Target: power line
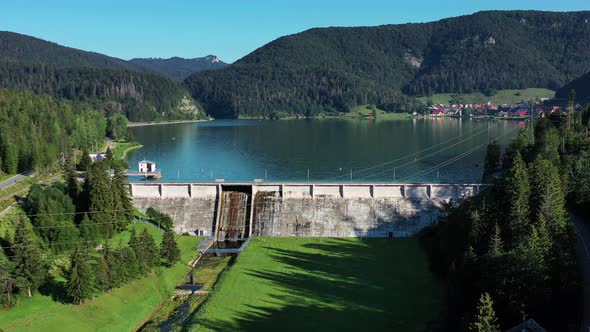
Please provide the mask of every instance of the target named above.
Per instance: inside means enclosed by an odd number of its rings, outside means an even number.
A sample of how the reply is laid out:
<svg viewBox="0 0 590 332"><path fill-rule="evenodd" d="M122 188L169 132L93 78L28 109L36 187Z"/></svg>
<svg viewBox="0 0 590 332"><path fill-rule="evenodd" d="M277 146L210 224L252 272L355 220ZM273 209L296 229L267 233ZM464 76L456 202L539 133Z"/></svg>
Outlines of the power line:
<svg viewBox="0 0 590 332"><path fill-rule="evenodd" d="M386 170L371 174L368 175L357 179L358 180L364 179L372 177L383 174L384 173L390 172L394 169L400 168L411 164L416 162L427 158L437 154L443 151L445 151L462 143L467 141L472 138L477 136L489 130L491 128L487 128L473 135L453 144L447 147L438 150L434 152L419 158L415 159L412 161L396 166L395 168Z"/></svg>
<svg viewBox="0 0 590 332"><path fill-rule="evenodd" d="M459 138L464 135L466 135L484 126L484 124L476 127L468 131L450 139L420 151L390 161L363 169L351 173L354 175L355 174L361 173L378 168L382 167L389 164L420 154L433 149L440 146L455 140ZM348 176L349 175L341 175L333 177L321 179L325 181L341 178Z"/></svg>
<svg viewBox="0 0 590 332"><path fill-rule="evenodd" d="M463 158L481 148L487 144L488 143L483 143L478 146L450 159L423 171L419 171L409 176L404 178L405 180L410 179L430 172L436 169L444 167L458 160ZM511 130L498 137L498 139L503 137L519 128L515 128Z"/></svg>

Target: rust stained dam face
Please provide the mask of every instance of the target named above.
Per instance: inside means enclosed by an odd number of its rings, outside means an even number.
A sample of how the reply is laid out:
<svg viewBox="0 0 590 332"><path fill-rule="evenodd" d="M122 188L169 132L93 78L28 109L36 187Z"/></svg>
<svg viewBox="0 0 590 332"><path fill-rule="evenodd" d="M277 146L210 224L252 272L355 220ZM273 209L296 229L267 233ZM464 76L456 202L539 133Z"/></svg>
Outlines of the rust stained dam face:
<svg viewBox="0 0 590 332"><path fill-rule="evenodd" d="M286 237L294 236L311 237L398 237L411 236L436 221L443 203L451 201L458 202L486 187L481 184L439 184L355 183L242 183L233 184L211 183L131 183L130 190L135 207L142 211L151 207L173 216L175 232L217 237L221 240L246 238L251 235Z"/></svg>

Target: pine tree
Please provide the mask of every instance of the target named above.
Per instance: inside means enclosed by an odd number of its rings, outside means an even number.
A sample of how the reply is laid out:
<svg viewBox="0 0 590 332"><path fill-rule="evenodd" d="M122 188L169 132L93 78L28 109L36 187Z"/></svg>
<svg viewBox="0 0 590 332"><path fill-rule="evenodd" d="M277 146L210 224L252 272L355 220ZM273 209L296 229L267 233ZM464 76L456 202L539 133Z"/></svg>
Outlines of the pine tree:
<svg viewBox="0 0 590 332"><path fill-rule="evenodd" d="M5 307L10 307L12 304L12 294L14 290L17 286L16 283L16 279L14 275L14 267L11 261L10 261L2 254L0 254L0 299Z"/></svg>
<svg viewBox="0 0 590 332"><path fill-rule="evenodd" d="M14 262L14 275L19 281L18 283L27 289L27 293L30 298L32 295L32 291L37 289L43 283L45 276L45 268L44 263L41 258L40 251L34 242L30 231L26 227L24 219L19 219L15 233L14 240L12 247L14 255L13 264Z"/></svg>
<svg viewBox="0 0 590 332"><path fill-rule="evenodd" d="M507 180L507 189L509 202L510 206L508 222L508 235L507 239L510 247L513 248L524 241L528 233L530 221L530 209L529 209L531 190L530 188L529 177L525 163L520 153L517 153L513 160L509 176Z"/></svg>
<svg viewBox="0 0 590 332"><path fill-rule="evenodd" d="M92 222L86 212L79 226L80 232L80 236L82 240L94 245L101 238L101 234L100 230L97 225Z"/></svg>
<svg viewBox="0 0 590 332"><path fill-rule="evenodd" d="M137 236L135 228L132 228L130 232L131 232L130 237L128 244L129 244L129 248L133 254L133 259L135 260L135 264L137 268L140 273L145 273L147 269L146 262L147 258L146 256L147 254L144 249L144 245L141 241L141 238Z"/></svg>
<svg viewBox="0 0 590 332"><path fill-rule="evenodd" d="M96 284L97 288L104 292L109 291L112 287L112 278L111 274L107 260L103 254L100 258L97 266L96 277ZM106 249L106 244L105 247Z"/></svg>
<svg viewBox="0 0 590 332"><path fill-rule="evenodd" d="M136 262L128 262L124 263L122 257L121 251L118 252L112 251L107 241L103 247L103 256L108 267L111 288L119 287L119 286L123 285L126 280L126 270L131 268L129 265L136 265Z"/></svg>
<svg viewBox="0 0 590 332"><path fill-rule="evenodd" d="M533 253L532 257L533 256L543 261L543 264L545 264L552 246L552 241L544 218L541 218L536 225L532 225L530 234L526 242L527 250Z"/></svg>
<svg viewBox="0 0 590 332"><path fill-rule="evenodd" d="M490 295L487 293L483 293L480 298L478 304L476 313L473 321L470 325L469 330L473 332L498 332L500 331L495 312L493 308L493 302Z"/></svg>
<svg viewBox="0 0 590 332"><path fill-rule="evenodd" d="M484 169L482 179L483 182L488 182L492 180L492 175L498 168L500 164L501 153L501 149L497 141L492 139L488 142L487 150L484 163Z"/></svg>
<svg viewBox="0 0 590 332"><path fill-rule="evenodd" d="M84 149L82 150L82 154L78 164L78 170L83 171L87 171L89 168L93 163L91 158L90 158L88 150Z"/></svg>
<svg viewBox="0 0 590 332"><path fill-rule="evenodd" d="M16 174L18 171L18 152L15 144L8 144L4 146L3 157L3 171L7 174Z"/></svg>
<svg viewBox="0 0 590 332"><path fill-rule="evenodd" d="M129 192L128 183L124 174L124 169L116 165L111 183L113 196L115 201L116 219L115 221L119 231L123 231L133 219L133 207L131 198Z"/></svg>
<svg viewBox="0 0 590 332"><path fill-rule="evenodd" d="M129 247L123 247L118 251L119 257L119 263L121 267L121 280L128 281L136 278L140 275L144 274L141 268L139 259L136 256L135 252Z"/></svg>
<svg viewBox="0 0 590 332"><path fill-rule="evenodd" d="M66 183L68 194L74 202L77 201L80 190L80 187L78 181L78 175L75 170L75 168L71 159L67 157L64 167L64 172Z"/></svg>
<svg viewBox="0 0 590 332"><path fill-rule="evenodd" d="M500 228L498 224L495 224L493 232L490 238L488 253L491 257L496 257L500 256L503 252L503 242L501 236Z"/></svg>
<svg viewBox="0 0 590 332"><path fill-rule="evenodd" d="M149 233L146 228L144 228L139 238L139 252L142 254L138 258L138 262L140 269L141 273L145 274L150 272L153 268L159 265L160 260L160 256L155 242L153 238Z"/></svg>
<svg viewBox="0 0 590 332"><path fill-rule="evenodd" d="M114 159L113 154L110 148L111 147L107 147L106 154L105 153L106 160L111 161L115 160Z"/></svg>
<svg viewBox="0 0 590 332"><path fill-rule="evenodd" d="M551 161L538 158L533 162L532 170L531 187L531 198L530 202L532 219L537 222L542 218L546 221L549 229L552 234L565 232L567 227L568 221L565 206L565 199L558 169Z"/></svg>
<svg viewBox="0 0 590 332"><path fill-rule="evenodd" d="M90 258L88 252L80 247L77 247L74 251L71 257L71 267L69 279L68 278L66 293L73 303L80 304L92 297L94 286L94 275L89 262Z"/></svg>
<svg viewBox="0 0 590 332"><path fill-rule="evenodd" d="M91 165L87 173L87 180L89 183L90 212L92 213L92 221L98 225L101 230L101 234L103 238L110 238L113 233L114 209L114 199L115 199L111 190L111 180L106 168L106 165L102 162L96 162Z"/></svg>
<svg viewBox="0 0 590 332"><path fill-rule="evenodd" d="M177 244L174 236L174 232L170 229L166 229L163 236L162 241L160 253L161 253L161 258L168 262L169 265L172 265L180 260L180 251Z"/></svg>

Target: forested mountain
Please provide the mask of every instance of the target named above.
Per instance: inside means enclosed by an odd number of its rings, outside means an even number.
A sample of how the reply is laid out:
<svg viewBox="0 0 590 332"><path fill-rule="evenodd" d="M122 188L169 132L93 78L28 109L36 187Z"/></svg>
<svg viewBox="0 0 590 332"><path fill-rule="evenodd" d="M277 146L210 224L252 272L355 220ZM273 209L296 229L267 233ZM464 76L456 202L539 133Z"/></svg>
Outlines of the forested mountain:
<svg viewBox="0 0 590 332"><path fill-rule="evenodd" d="M140 67L122 60L95 53L87 52L62 46L31 37L8 32L0 32L0 88L14 88L27 89L39 94L47 94L54 97L83 102L108 113L119 112L126 114L131 121L166 119L190 119L203 115L203 110L190 96L186 89L173 80L152 73L148 73Z"/></svg>
<svg viewBox="0 0 590 332"><path fill-rule="evenodd" d="M590 102L590 71L584 75L578 78L567 84L562 88L556 92L556 98L567 98L571 90L575 90L576 94L576 99L579 101L584 102L582 101Z"/></svg>
<svg viewBox="0 0 590 332"><path fill-rule="evenodd" d="M351 105L367 103L389 104L388 110L402 107L413 108L411 96L448 92L455 93L488 92L498 89L541 87L555 89L590 70L590 12L491 11L429 23L392 25L369 27L312 29L301 33L280 38L258 49L225 69L195 73L184 81L196 99L202 102L210 114L226 117L267 115L274 111L313 115L323 111L347 111Z"/></svg>
<svg viewBox="0 0 590 332"><path fill-rule="evenodd" d="M5 89L0 89L0 172L11 174L28 170L47 167L55 161L61 153L69 153L74 149L89 149L94 142L103 140L106 133L107 123L103 115L96 111L89 110L85 106L78 103L66 102L60 102L48 96L38 96L28 92Z"/></svg>
<svg viewBox="0 0 590 332"><path fill-rule="evenodd" d="M222 61L217 57L213 55L210 55L205 57L189 59L174 57L168 59L154 58L136 58L129 60L129 62L147 70L155 72L178 81L182 81L195 72L211 69L219 69L228 65Z"/></svg>
<svg viewBox="0 0 590 332"><path fill-rule="evenodd" d="M82 66L89 67L141 70L140 67L121 59L116 58L97 53L84 51L60 45L33 37L12 32L4 31L0 31L0 61L11 61L37 64L41 63L58 67L78 67Z"/></svg>

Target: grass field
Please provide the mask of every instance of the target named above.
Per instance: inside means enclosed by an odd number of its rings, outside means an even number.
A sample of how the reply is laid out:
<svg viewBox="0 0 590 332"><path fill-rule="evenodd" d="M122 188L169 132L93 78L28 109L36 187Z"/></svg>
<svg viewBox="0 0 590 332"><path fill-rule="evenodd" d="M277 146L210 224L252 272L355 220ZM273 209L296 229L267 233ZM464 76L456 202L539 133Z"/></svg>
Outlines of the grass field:
<svg viewBox="0 0 590 332"><path fill-rule="evenodd" d="M555 93L554 91L542 88L527 88L529 89L515 90L499 90L492 96L486 96L482 93L464 94L457 94L462 103L466 103L470 104L475 103L486 103L490 101L495 104L513 104L522 101L529 101L530 99L543 98L550 98L554 97ZM435 95L418 98L425 103L431 102L435 104L450 104L452 99L451 96L456 94L435 94Z"/></svg>
<svg viewBox="0 0 590 332"><path fill-rule="evenodd" d="M186 264L196 253L195 248L201 239L196 237L178 236L178 243L182 253L182 261L171 268L161 268L157 271L144 278L133 281L122 287L101 295L82 305L72 305L54 301L51 294L41 295L36 295L31 299L24 299L15 307L6 311L0 311L0 330L15 331L131 331L140 325L154 307L170 296L177 282L183 278L190 269ZM139 223L131 225L139 234L146 226L159 244L162 235L158 230L147 224ZM128 239L130 233L126 231L113 240L114 244Z"/></svg>
<svg viewBox="0 0 590 332"><path fill-rule="evenodd" d="M360 331L427 331L441 316L443 290L428 270L427 258L414 238L394 239L322 239L290 238L256 238L238 258L236 263L222 275L209 299L192 321L191 331Z"/></svg>
<svg viewBox="0 0 590 332"><path fill-rule="evenodd" d="M112 152L113 154L113 158L117 160L120 159L124 159L128 151L142 147L142 145L137 142L126 142L122 141L120 142L116 142L115 148Z"/></svg>
<svg viewBox="0 0 590 332"><path fill-rule="evenodd" d="M388 113L376 108L372 111L368 106L370 105L363 105L359 106L356 106L351 109L349 113L345 113L342 117L349 118L359 118L363 119L363 117L369 113L376 113L376 120L404 120L411 119L411 115L407 113Z"/></svg>

